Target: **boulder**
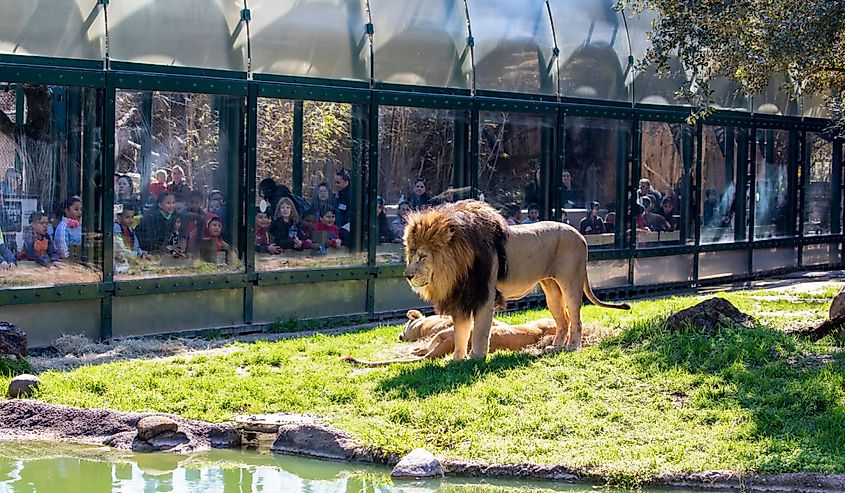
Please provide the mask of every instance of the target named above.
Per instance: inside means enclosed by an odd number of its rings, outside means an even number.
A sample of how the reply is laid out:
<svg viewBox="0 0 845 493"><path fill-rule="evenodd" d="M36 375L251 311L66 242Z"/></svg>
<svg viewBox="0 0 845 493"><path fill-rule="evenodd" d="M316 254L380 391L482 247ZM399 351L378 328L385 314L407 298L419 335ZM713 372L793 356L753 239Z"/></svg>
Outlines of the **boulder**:
<svg viewBox="0 0 845 493"><path fill-rule="evenodd" d="M7 395L11 398L21 398L28 397L36 390L37 390L40 384L40 379L36 376L28 374L21 374L12 379L9 385Z"/></svg>
<svg viewBox="0 0 845 493"><path fill-rule="evenodd" d="M172 419L166 416L154 415L152 416L146 416L140 419L136 425L138 438L144 441L148 441L166 432L176 432L178 428L178 424Z"/></svg>
<svg viewBox="0 0 845 493"><path fill-rule="evenodd" d="M393 469L391 473L392 478L416 479L423 478L444 477L444 470L439 460L426 450L421 448L416 448L400 460Z"/></svg>
<svg viewBox="0 0 845 493"><path fill-rule="evenodd" d="M733 324L752 328L756 322L754 318L741 312L726 299L716 297L704 301L696 305L673 314L667 320L667 324L670 329L679 331L688 326L697 331L709 333L714 333L720 326Z"/></svg>
<svg viewBox="0 0 845 493"><path fill-rule="evenodd" d="M845 286L843 286L835 296L832 301L829 310L829 319L833 320L838 317L842 317L845 316Z"/></svg>
<svg viewBox="0 0 845 493"><path fill-rule="evenodd" d="M25 333L14 325L5 321L0 321L0 355L12 355L20 358L28 355L27 346L27 337Z"/></svg>
<svg viewBox="0 0 845 493"><path fill-rule="evenodd" d="M288 424L280 426L276 439L271 447L271 451L282 453L302 455L319 458L349 461L363 456L349 435L344 432L324 425L313 423L300 423L298 424Z"/></svg>

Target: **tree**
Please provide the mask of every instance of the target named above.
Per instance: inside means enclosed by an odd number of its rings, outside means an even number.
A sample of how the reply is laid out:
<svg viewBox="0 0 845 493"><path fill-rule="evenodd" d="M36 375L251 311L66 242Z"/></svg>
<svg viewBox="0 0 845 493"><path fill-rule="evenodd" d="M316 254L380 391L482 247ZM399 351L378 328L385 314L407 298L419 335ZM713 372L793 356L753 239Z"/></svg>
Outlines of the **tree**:
<svg viewBox="0 0 845 493"><path fill-rule="evenodd" d="M636 61L641 68L653 65L662 73L667 73L671 63L676 57L691 76L680 89L677 96L691 101L697 108L693 118L705 116L713 111L712 83L724 76L740 85L740 89L750 95L761 91L772 80L785 75L787 81L781 89L795 94L823 96L832 114L835 130L845 135L845 0L617 0L616 7L634 13L651 10L660 15L652 24L651 45L642 60Z"/></svg>

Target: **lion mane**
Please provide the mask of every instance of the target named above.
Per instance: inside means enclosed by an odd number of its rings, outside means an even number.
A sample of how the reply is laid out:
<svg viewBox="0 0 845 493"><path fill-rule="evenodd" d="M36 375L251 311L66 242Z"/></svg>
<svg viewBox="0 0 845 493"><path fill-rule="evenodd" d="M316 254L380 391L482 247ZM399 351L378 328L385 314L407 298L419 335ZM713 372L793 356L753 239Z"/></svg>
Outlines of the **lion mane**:
<svg viewBox="0 0 845 493"><path fill-rule="evenodd" d="M420 290L420 296L433 304L437 313L470 316L488 300L492 287L490 281L495 258L498 266L497 279L501 280L507 275L508 263L505 248L508 236L508 225L502 216L493 208L482 202L471 200L463 200L453 203L448 203L438 207L410 214L404 237L405 242L406 258L421 247L426 249L432 257L432 263L438 267L432 277L432 282ZM504 307L504 301L497 291L497 306Z"/></svg>

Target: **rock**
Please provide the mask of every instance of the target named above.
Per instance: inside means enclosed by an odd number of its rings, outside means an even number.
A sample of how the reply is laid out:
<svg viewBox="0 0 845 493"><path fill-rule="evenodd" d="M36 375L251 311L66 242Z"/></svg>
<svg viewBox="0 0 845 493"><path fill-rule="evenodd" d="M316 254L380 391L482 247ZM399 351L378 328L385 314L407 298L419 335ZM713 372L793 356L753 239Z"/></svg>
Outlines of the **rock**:
<svg viewBox="0 0 845 493"><path fill-rule="evenodd" d="M391 473L391 478L418 478L444 477L444 470L439 460L426 450L421 448L416 448L400 460L393 469Z"/></svg>
<svg viewBox="0 0 845 493"><path fill-rule="evenodd" d="M695 330L710 333L714 333L720 326L732 324L748 327L753 327L756 322L754 318L741 312L728 301L722 298L715 297L704 301L692 307L680 311L670 316L667 320L667 325L673 330L679 331L684 329L688 326Z"/></svg>
<svg viewBox="0 0 845 493"><path fill-rule="evenodd" d="M829 319L833 320L838 317L845 316L845 285L840 290L835 296L832 301L829 310Z"/></svg>
<svg viewBox="0 0 845 493"><path fill-rule="evenodd" d="M131 450L135 452L174 451L181 452L185 450L190 443L190 439L185 433L177 431L164 431L151 437L147 440L143 440L136 438L131 445Z"/></svg>
<svg viewBox="0 0 845 493"><path fill-rule="evenodd" d="M5 321L0 321L0 355L12 355L19 358L27 355L27 336L22 330L18 329L15 325Z"/></svg>
<svg viewBox="0 0 845 493"><path fill-rule="evenodd" d="M178 424L170 418L165 416L155 415L141 418L136 425L138 438L144 441L149 441L153 438L165 432L176 432L178 428Z"/></svg>
<svg viewBox="0 0 845 493"><path fill-rule="evenodd" d="M40 379L34 375L26 374L21 374L12 379L9 385L7 395L11 398L17 398L28 397L36 390L37 390L40 384Z"/></svg>
<svg viewBox="0 0 845 493"><path fill-rule="evenodd" d="M361 458L362 454L355 445L350 436L344 432L324 425L312 423L288 424L280 426L276 439L271 447L271 451L282 453L295 454L328 459L349 461L357 458Z"/></svg>

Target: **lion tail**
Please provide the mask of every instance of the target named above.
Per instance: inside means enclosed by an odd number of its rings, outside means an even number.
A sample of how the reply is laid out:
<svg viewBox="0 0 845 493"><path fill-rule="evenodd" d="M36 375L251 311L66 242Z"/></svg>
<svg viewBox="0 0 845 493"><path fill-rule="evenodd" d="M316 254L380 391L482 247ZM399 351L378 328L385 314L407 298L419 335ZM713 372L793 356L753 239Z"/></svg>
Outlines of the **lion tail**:
<svg viewBox="0 0 845 493"><path fill-rule="evenodd" d="M342 357L342 360L348 363L369 367L374 367L387 366L392 364L405 363L413 363L422 361L430 357L431 352L424 355L410 358L379 361L370 361L357 359L350 355Z"/></svg>
<svg viewBox="0 0 845 493"><path fill-rule="evenodd" d="M588 279L585 277L583 288L583 292L590 301L592 303L597 306L605 308L610 308L628 310L631 308L629 304L625 303L617 304L607 303L599 300L593 292Z"/></svg>

